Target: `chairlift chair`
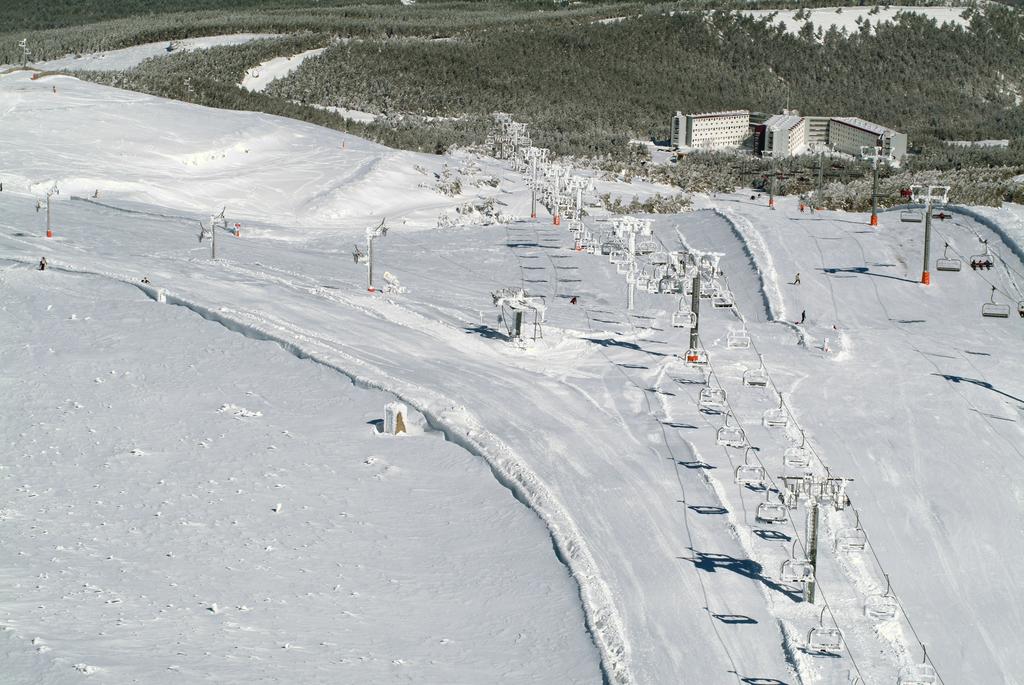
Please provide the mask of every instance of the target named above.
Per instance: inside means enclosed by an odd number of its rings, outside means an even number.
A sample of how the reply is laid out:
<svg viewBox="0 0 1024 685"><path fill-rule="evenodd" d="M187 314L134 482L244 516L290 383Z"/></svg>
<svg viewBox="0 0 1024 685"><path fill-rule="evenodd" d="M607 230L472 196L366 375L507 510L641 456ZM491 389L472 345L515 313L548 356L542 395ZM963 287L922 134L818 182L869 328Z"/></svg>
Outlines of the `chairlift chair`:
<svg viewBox="0 0 1024 685"><path fill-rule="evenodd" d="M1000 304L995 302L994 297L996 291L996 287L992 285L990 297L990 302L983 304L981 312L983 317L1005 318L1009 317L1010 308L1008 304Z"/></svg>
<svg viewBox="0 0 1024 685"><path fill-rule="evenodd" d="M919 211L909 210L903 210L900 214L900 218L901 222L920 223L924 220L923 214Z"/></svg>
<svg viewBox="0 0 1024 685"><path fill-rule="evenodd" d="M768 375L763 363L763 358L760 358L760 366L756 368L744 371L742 379L743 385L751 387L766 387L768 380Z"/></svg>
<svg viewBox="0 0 1024 685"><path fill-rule="evenodd" d="M936 260L936 267L937 271L959 272L961 269L961 261L957 258L953 257L949 257L948 253L949 249L949 245L947 242L945 245L943 257Z"/></svg>
<svg viewBox="0 0 1024 685"><path fill-rule="evenodd" d="M641 255L648 255L652 254L658 250L659 246L657 242L649 238L640 241L636 244L635 249L636 254Z"/></svg>
<svg viewBox="0 0 1024 685"><path fill-rule="evenodd" d="M824 654L839 654L843 649L843 641L841 633L838 627L825 627L823 623L824 614L828 607L823 607L819 620L819 625L811 630L808 634L807 643L807 650Z"/></svg>
<svg viewBox="0 0 1024 685"><path fill-rule="evenodd" d="M611 251L609 255L609 259L610 263L614 264L618 264L627 261L628 257L627 253L624 249L616 248Z"/></svg>
<svg viewBox="0 0 1024 685"><path fill-rule="evenodd" d="M746 349L750 347L750 338L748 333L745 328L743 328L736 330L729 330L727 334L727 348L732 349Z"/></svg>
<svg viewBox="0 0 1024 685"><path fill-rule="evenodd" d="M685 351L684 361L687 366L696 367L702 367L708 364L707 354L705 350L698 348L690 348Z"/></svg>
<svg viewBox="0 0 1024 685"><path fill-rule="evenodd" d="M611 255L614 250L621 246L614 241L604 241L601 245L601 254L607 256Z"/></svg>
<svg viewBox="0 0 1024 685"><path fill-rule="evenodd" d="M985 251L984 253L970 256L970 264L973 269L991 269L994 263L993 256L989 249L987 240L981 240L983 246Z"/></svg>
<svg viewBox="0 0 1024 685"><path fill-rule="evenodd" d="M717 309L730 308L734 306L735 300L733 293L727 289L722 289L712 297L712 306Z"/></svg>
<svg viewBox="0 0 1024 685"><path fill-rule="evenodd" d="M864 608L865 616L874 620L881 621L893 619L897 614L899 606L896 598L891 591L891 587L888 575L886 573L886 589L883 593L870 595L866 598Z"/></svg>
<svg viewBox="0 0 1024 685"><path fill-rule="evenodd" d="M653 265L660 266L666 266L669 262L669 256L667 252L663 251L657 251L650 256L650 261Z"/></svg>
<svg viewBox="0 0 1024 685"><path fill-rule="evenodd" d="M730 424L729 420L732 414L727 412L725 424L719 428L716 434L716 440L717 444L722 446L740 448L747 447L747 441L743 430L739 425L734 426Z"/></svg>
<svg viewBox="0 0 1024 685"><path fill-rule="evenodd" d="M836 532L835 547L835 551L863 551L867 545L867 536L859 522L859 513L855 511L855 526L842 528Z"/></svg>
<svg viewBox="0 0 1024 685"><path fill-rule="evenodd" d="M727 397L725 389L717 388L705 387L700 390L698 400L698 410L710 413L723 413L727 408Z"/></svg>
<svg viewBox="0 0 1024 685"><path fill-rule="evenodd" d="M772 490L766 490L766 498L764 502L759 503L756 512L755 519L759 522L771 524L778 523L782 523L788 520L788 510L785 504L777 499L773 501L771 496Z"/></svg>
<svg viewBox="0 0 1024 685"><path fill-rule="evenodd" d="M719 294L721 289L717 282L712 279L702 277L700 285L700 299L707 299L712 298Z"/></svg>
<svg viewBox="0 0 1024 685"><path fill-rule="evenodd" d="M782 397L780 393L779 400L779 406L775 408L771 408L763 412L762 423L765 428L783 428L787 427L789 422L788 413L783 403Z"/></svg>
<svg viewBox="0 0 1024 685"><path fill-rule="evenodd" d="M696 313L689 311L680 311L673 314L672 319L672 327L692 329L696 327L698 319Z"/></svg>
<svg viewBox="0 0 1024 685"><path fill-rule="evenodd" d="M696 325L697 317L695 313L685 308L685 298L680 298L677 311L673 312L671 319L672 326L675 328L692 328Z"/></svg>
<svg viewBox="0 0 1024 685"><path fill-rule="evenodd" d="M923 646L923 654L921 663L908 665L903 667L898 674L897 685L933 685L939 682L938 675L935 668L928 662L927 653L927 649Z"/></svg>
<svg viewBox="0 0 1024 685"><path fill-rule="evenodd" d="M765 486L766 476L764 467L759 464L750 462L749 456L753 449L748 447L744 455L744 463L738 466L735 471L735 482L740 485L745 485L759 487Z"/></svg>
<svg viewBox="0 0 1024 685"><path fill-rule="evenodd" d="M658 282L658 293L667 294L678 292L679 288L678 283L676 279L666 275L661 278Z"/></svg>
<svg viewBox="0 0 1024 685"><path fill-rule="evenodd" d="M784 466L792 468L805 468L809 466L811 461L811 453L806 444L805 435L801 429L801 442L799 446L790 447L785 449L783 455Z"/></svg>
<svg viewBox="0 0 1024 685"><path fill-rule="evenodd" d="M898 676L897 685L932 685L939 682L936 670L930 664L922 663L904 667L900 672Z"/></svg>
<svg viewBox="0 0 1024 685"><path fill-rule="evenodd" d="M616 272L621 275L628 274L630 265L627 261L613 261L616 267Z"/></svg>
<svg viewBox="0 0 1024 685"><path fill-rule="evenodd" d="M814 580L814 567L806 557L797 554L796 547L798 541L794 539L790 558L786 559L781 566L780 571L780 577L783 582L798 583L804 583Z"/></svg>

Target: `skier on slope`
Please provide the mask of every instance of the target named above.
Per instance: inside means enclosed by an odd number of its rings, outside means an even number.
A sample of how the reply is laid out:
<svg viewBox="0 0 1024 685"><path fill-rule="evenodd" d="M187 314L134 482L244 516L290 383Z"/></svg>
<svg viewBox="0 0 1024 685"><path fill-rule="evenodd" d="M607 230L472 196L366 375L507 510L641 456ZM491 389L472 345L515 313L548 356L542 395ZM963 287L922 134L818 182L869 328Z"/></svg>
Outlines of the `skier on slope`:
<svg viewBox="0 0 1024 685"><path fill-rule="evenodd" d="M47 265L47 261L45 256L43 257L42 257L39 263L38 270L43 271L46 269Z"/></svg>
<svg viewBox="0 0 1024 685"><path fill-rule="evenodd" d="M800 278L800 274L801 273L797 272L795 278L793 285L799 285L801 282Z"/></svg>
<svg viewBox="0 0 1024 685"><path fill-rule="evenodd" d="M801 314L800 324L804 324L806 319L806 312L804 309Z"/></svg>

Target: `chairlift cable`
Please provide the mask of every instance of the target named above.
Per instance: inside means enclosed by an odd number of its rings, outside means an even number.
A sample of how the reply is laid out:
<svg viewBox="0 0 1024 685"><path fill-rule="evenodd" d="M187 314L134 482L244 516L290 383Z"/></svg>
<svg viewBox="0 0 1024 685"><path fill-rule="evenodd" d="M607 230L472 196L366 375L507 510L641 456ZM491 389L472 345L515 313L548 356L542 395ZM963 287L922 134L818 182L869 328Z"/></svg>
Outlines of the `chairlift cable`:
<svg viewBox="0 0 1024 685"><path fill-rule="evenodd" d="M701 571L694 566L695 576L698 581L707 611L708 619L723 651L732 668L732 672L736 675L737 682L740 682L740 670L712 615L710 607L712 603ZM649 414L654 418L654 413L650 401L649 393L609 357L606 351L602 348L599 352L610 366L624 376L628 382L636 388L643 396L647 405ZM684 503L688 501L685 485L680 475L678 461L668 439L667 432L663 422L658 421L662 435L662 440L667 450L672 457L674 473L682 494ZM688 506L683 506L684 527L686 531L689 548L695 552L693 535L690 525ZM594 333L589 311L584 307L584 312L589 330ZM639 339L638 332L627 312L626 320L634 332L635 336Z"/></svg>
<svg viewBox="0 0 1024 685"><path fill-rule="evenodd" d="M892 594L896 600L900 608L901 613L911 630L919 646L923 647L923 642L913 625L910 618L894 590ZM861 527L873 558L880 571L885 575L885 570L875 549L871 542L866 530L862 525ZM791 514L789 514L789 520L794 530L794 538L799 544L803 553L806 555L807 551L806 546L800 536L798 527ZM819 580L816 586L829 613L836 625L839 626L839 622L836 618L828 601L825 593ZM827 468L823 459L813 445L805 440L805 445L809 450L813 456L823 468ZM847 652L856 671L863 680L863 675L861 672L841 630L840 633L844 644L847 644ZM764 366L770 384L773 390L782 398L781 393L767 366ZM786 408L788 414L793 421L796 428L802 431L796 418L793 414L791 409L783 398L781 401L782 406ZM751 344L751 348L758 354L759 358L763 359L752 337ZM772 477L768 474L768 479L776 490L780 490ZM730 412L738 419L733 411L731 404L727 401L727 405ZM936 667L936 674L938 676L940 683L944 682ZM708 362L709 370L713 371L713 367L710 358ZM934 667L930 657L928 657L929 663ZM759 461L760 463L760 456L756 455Z"/></svg>
<svg viewBox="0 0 1024 685"><path fill-rule="evenodd" d="M1024 293L1011 274L1015 274L1020 276L1024 280L1024 275L1017 272L1009 266L1007 260L985 243L987 251L999 261L1007 271L1008 280L1018 293L1016 298L1010 293L997 286L991 281L979 270L972 270L974 274L978 276L999 293L1011 301L1024 299ZM968 258L951 245L950 248L957 256L966 261ZM949 245L949 240L942 234L937 231L935 232ZM976 232L972 231L979 239L984 241Z"/></svg>

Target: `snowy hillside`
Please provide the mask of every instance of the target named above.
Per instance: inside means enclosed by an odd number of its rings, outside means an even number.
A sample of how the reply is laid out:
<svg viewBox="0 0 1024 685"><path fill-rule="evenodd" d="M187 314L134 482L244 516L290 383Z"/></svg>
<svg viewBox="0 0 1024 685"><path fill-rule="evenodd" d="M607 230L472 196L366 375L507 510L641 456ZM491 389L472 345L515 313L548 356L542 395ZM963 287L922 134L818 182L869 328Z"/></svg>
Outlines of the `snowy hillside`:
<svg viewBox="0 0 1024 685"><path fill-rule="evenodd" d="M802 10L807 16L803 21L794 17L800 10L748 10L744 13L759 18L773 16L773 24L783 23L789 32L796 35L806 23L810 23L816 29L827 31L833 26L838 30L845 29L849 34L858 31L860 22L867 20L873 24L895 21L899 13L919 14L934 20L939 24L950 23L965 27L969 24L963 17L966 7L930 7L892 6L884 7L863 6L859 7L840 7L810 8Z"/></svg>
<svg viewBox="0 0 1024 685"><path fill-rule="evenodd" d="M321 54L326 48L316 48L295 55L284 57L277 57L264 62L249 70L243 79L241 87L254 92L262 92L274 80L285 77L299 67L305 59Z"/></svg>
<svg viewBox="0 0 1024 685"><path fill-rule="evenodd" d="M121 49L78 56L72 55L59 59L33 63L32 66L44 70L82 71L86 70L101 71L105 70L114 71L126 70L136 66L147 59L167 56L179 51L201 50L219 46L239 45L254 40L274 37L274 34L233 34L227 35L183 39L171 42L160 42L144 44ZM174 49L168 50L169 45Z"/></svg>
<svg viewBox="0 0 1024 685"><path fill-rule="evenodd" d="M704 372L681 363L690 331L671 325L680 296L640 292L627 312L625 281L607 257L573 250L571 236L547 215L531 222L525 180L496 159L403 154L341 134L265 115L209 110L78 82L0 75L0 292L7 373L2 404L9 456L0 477L0 544L16 553L0 562L0 646L20 682L80 682L84 671L108 683L197 680L285 682L786 683L893 683L927 652L944 683L1021 683L1024 604L1014 594L1024 560L1024 400L1023 321L1015 312L1024 295L1020 211L959 209L934 225L933 257L977 254L986 239L996 265L989 271L933 272L932 286L919 285L923 230L888 211L874 230L862 214L800 212L787 198L774 211L744 193L700 199L698 212L656 217L654 233L663 249L716 251L736 308L701 307L701 341L712 363ZM770 523L756 517L789 475L848 477L849 507L823 510L814 606L782 575L782 564L807 550L803 504ZM546 298L542 339L512 346L497 322L491 292L512 285ZM400 279L407 293L370 294L351 248L383 216L392 229L374 245L378 268ZM495 225L434 231L437 216L491 198L505 217ZM396 396L413 409L413 435L389 438L375 433L384 403ZM725 416L697 403L707 388L720 389L749 449L718 444ZM219 231L215 261L195 222L226 206L242 232ZM1006 320L980 317L992 284L1013 311ZM893 618L867 617L864 604L883 596L899 599ZM52 239L35 204L54 183ZM455 196L438 192L446 164L463 182ZM814 642L830 634L842 643L837 656L820 653ZM763 468L765 485L737 482L745 467ZM803 445L807 467L787 465L782 455ZM744 373L762 367L767 386L745 385ZM608 218L597 212L586 221L596 233L609 229ZM727 344L745 330L750 347ZM863 550L842 541L864 535Z"/></svg>

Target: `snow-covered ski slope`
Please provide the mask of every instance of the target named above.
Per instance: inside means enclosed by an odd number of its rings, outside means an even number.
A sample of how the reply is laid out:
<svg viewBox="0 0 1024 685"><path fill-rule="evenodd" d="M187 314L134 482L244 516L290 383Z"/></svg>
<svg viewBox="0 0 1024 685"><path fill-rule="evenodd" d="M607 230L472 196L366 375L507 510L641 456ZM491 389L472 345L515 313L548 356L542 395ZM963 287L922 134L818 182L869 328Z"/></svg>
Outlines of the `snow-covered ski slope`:
<svg viewBox="0 0 1024 685"><path fill-rule="evenodd" d="M224 35L182 39L172 42L173 50L167 51L169 42L164 41L139 45L120 49L82 55L70 55L57 59L34 63L34 67L45 70L81 71L85 70L102 71L115 71L126 70L137 66L147 59L164 57L173 54L177 51L186 51L208 49L213 47L239 45L254 40L265 38L272 38L276 34L229 34Z"/></svg>
<svg viewBox="0 0 1024 685"><path fill-rule="evenodd" d="M234 582L231 570L207 563L208 581L185 573L178 590L191 603L180 619L216 637L216 647L274 648L316 670L309 681L386 682L405 672L415 682L598 682L597 658L609 683L772 683L894 683L901 667L920 660L920 640L946 683L1021 683L1024 659L1017 648L1024 625L1015 572L1024 562L1022 424L1024 320L980 318L990 281L1009 294L1024 286L1020 249L965 212L935 223L934 255L946 240L959 254L975 254L983 238L1004 261L988 272L934 273L931 287L918 285L922 228L887 212L876 230L860 214L802 214L785 198L775 212L745 195L719 196L695 213L657 218L656 233L664 245L722 251L724 275L737 297L737 311L702 309L702 342L753 451L716 445L723 416L696 410L704 375L679 363L689 333L668 323L677 297L639 293L635 312L625 312L625 284L605 257L572 251L569 235L546 219L455 231L420 230L431 216L488 189L510 213L528 217L529 197L520 177L488 159L473 162L502 181L449 199L419 185L425 175L406 168L465 164L467 160L398 153L339 134L263 115L212 111L66 80L34 82L16 73L0 78L0 174L0 256L5 264L4 314L24 331L8 335L21 360L25 336L67 338L78 324L97 358L40 369L75 376L69 391L40 390L50 403L4 413L22 417L0 490L17 514L0 522L5 544L30 557L3 562L5 624L22 673L63 673L78 663L104 668L105 682L162 681L169 664L217 677L216 660L180 657L133 590L159 602L162 595L123 579L122 565L159 576L174 569L129 556L116 536L84 531L76 518L39 511L46 488L71 490L90 525L133 525L103 511L137 494L140 511L178 504L175 514L217 532L217 499L260 502L262 510L224 517L269 518L276 535L300 540L327 520L324 463L356 480L348 496L367 501L359 476L384 463L427 480L431 495L448 487L493 493L490 477L512 490L554 542L555 552L524 521L515 539L549 549L513 567L482 543L468 574L497 574L509 583L550 584L542 601L576 606L577 626L538 614L531 636L561 636L530 675L505 677L509 665L540 658L517 642L502 662L481 638L473 655L446 672L331 661L351 654L307 645L313 634L332 630L336 600L302 603L306 630L290 612L264 643L246 642L216 589ZM185 452L192 468L171 499L153 483L103 477L119 463L138 481L157 450L141 442L163 423L140 409L138 431L111 418L101 396L121 373L194 377L168 340L170 325L194 342L189 359L212 369L208 354L254 369L193 390L174 385L177 429L152 439L165 445L187 436L240 444L234 463L205 465L194 446ZM798 585L781 581L780 564L806 544L802 506L783 525L758 523L753 513L767 493L733 482L737 465L762 462L775 485L783 474L782 451L799 443L797 424L818 456L810 470L850 478L851 508L826 512L819 547L818 604L803 603ZM412 436L432 447L406 451L399 439L359 438L348 461L283 452L288 436L239 430L261 422L348 434L343 425L380 417L381 392L328 420L303 417L341 391L347 380L400 397L446 438ZM60 593L57 538L115 558L103 592L120 591L119 615L102 603L115 597L80 593L42 603L29 591ZM507 344L495 323L490 291L520 285L549 301L543 339L524 349ZM268 466L309 484L314 504L260 491L226 489L259 439L279 447ZM392 232L375 243L379 270L395 273L410 292L392 297L365 293L365 270L351 261L351 244L370 220L394 216ZM270 152L190 176L177 154L230 147L232 133L265 138ZM196 219L224 206L244 224L241 237L219 234L217 262L196 239ZM467 585L461 604L495 620L526 621L529 603L493 606L483 589ZM307 185L290 178L306 169L281 140L314 140L331 158ZM885 590L885 572L908 617L876 622L863 615L865 597ZM839 658L814 654L806 641L825 606L825 626L839 625L846 646ZM456 486L447 479L455 445L491 468L485 479ZM267 654L230 660L232 679L281 676ZM55 237L47 241L34 201L56 180L63 190L54 205ZM864 551L835 551L834 540L858 516L870 542ZM110 360L94 335L143 345L150 354ZM407 601L430 603L430 581L411 570L402 579ZM773 384L761 391L742 385L742 372L757 365L762 353ZM150 657L119 658L118 620L136 625L132 646ZM283 394L273 405L244 395L258 374ZM410 635L369 620L374 645L405 644ZM790 428L765 428L762 413L779 405L778 391L791 415ZM56 449L103 471L78 484ZM318 368L298 390L287 387L296 355ZM730 350L725 338L742 317L754 345ZM70 437L105 424L125 431L114 436L69 443ZM417 520L391 535L429 539L435 532ZM39 124L77 130L48 148ZM70 640L63 612L91 616ZM302 632L304 652L282 649L288 630ZM386 187L363 181L359 166L374 166ZM417 655L442 660L446 645L423 645ZM563 563L575 587L546 581ZM280 584L264 577L242 587L280 592ZM168 308L140 299L166 288ZM387 612L393 600L374 593L373 612ZM326 553L331 563L349 563L343 545ZM52 268L41 274L28 268L45 253ZM94 187L102 188L96 201L69 199ZM149 145L129 155L122 135ZM188 482L196 510L181 514ZM264 415L234 417L224 404ZM270 194L267 183L288 184L289 193ZM998 228L1010 213L985 211ZM43 420L43 405L68 418ZM30 383L21 361L14 382ZM123 329L135 320L152 333Z"/></svg>
<svg viewBox="0 0 1024 685"><path fill-rule="evenodd" d="M327 48L315 48L295 55L270 59L248 70L240 85L244 89L255 92L263 92L272 81L285 77L300 66L307 59L321 54Z"/></svg>

